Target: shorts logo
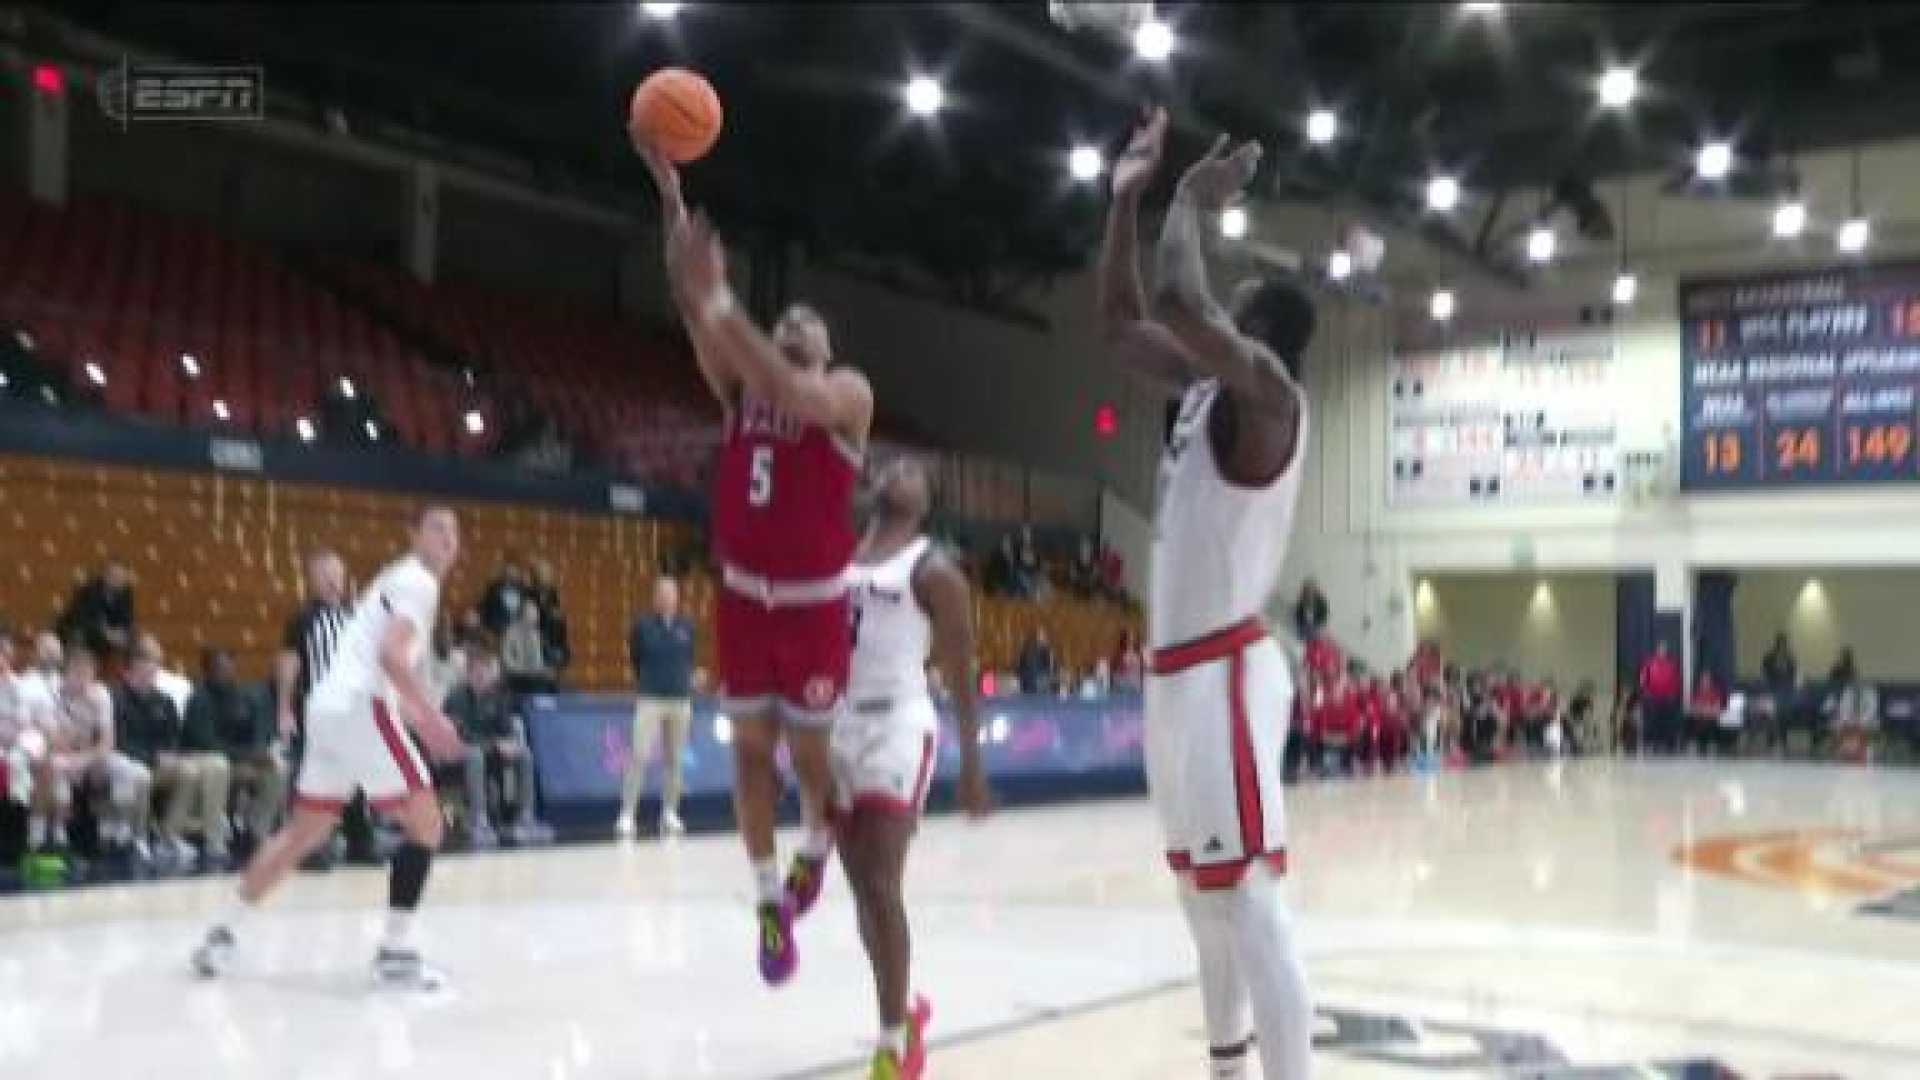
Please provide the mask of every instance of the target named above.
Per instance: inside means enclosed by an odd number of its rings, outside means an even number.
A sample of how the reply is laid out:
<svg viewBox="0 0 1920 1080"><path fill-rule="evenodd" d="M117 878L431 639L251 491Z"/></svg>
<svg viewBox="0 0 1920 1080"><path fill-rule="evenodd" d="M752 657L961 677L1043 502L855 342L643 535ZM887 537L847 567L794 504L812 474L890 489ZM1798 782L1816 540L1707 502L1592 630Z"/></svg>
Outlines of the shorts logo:
<svg viewBox="0 0 1920 1080"><path fill-rule="evenodd" d="M804 685L803 696L804 702L809 709L817 710L824 709L832 704L836 696L835 681L825 676L815 676Z"/></svg>
<svg viewBox="0 0 1920 1080"><path fill-rule="evenodd" d="M1209 837L1208 843L1203 847L1203 852L1207 854L1217 854L1223 850L1223 846L1222 842L1218 836Z"/></svg>

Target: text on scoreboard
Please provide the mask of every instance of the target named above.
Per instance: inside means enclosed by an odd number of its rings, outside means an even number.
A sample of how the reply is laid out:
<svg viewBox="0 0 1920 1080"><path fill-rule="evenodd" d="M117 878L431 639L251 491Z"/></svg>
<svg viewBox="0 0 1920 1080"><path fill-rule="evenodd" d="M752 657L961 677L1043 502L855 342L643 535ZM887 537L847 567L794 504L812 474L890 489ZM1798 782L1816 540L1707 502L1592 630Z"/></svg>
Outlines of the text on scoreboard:
<svg viewBox="0 0 1920 1080"><path fill-rule="evenodd" d="M1920 264L1847 268L1751 280L1684 283L1680 291L1683 397L1682 487L1688 490L1920 482L1920 449L1915 443L1920 397Z"/></svg>

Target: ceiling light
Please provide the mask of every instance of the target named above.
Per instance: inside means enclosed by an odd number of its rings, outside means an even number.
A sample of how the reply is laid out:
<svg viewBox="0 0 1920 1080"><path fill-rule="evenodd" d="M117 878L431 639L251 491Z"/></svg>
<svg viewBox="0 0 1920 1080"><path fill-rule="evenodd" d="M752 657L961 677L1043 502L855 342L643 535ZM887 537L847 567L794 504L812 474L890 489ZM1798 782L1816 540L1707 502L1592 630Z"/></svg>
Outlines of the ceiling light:
<svg viewBox="0 0 1920 1080"><path fill-rule="evenodd" d="M1338 134L1338 117L1333 111L1326 109L1315 109L1309 115L1307 125L1307 135L1310 142L1321 145L1331 142Z"/></svg>
<svg viewBox="0 0 1920 1080"><path fill-rule="evenodd" d="M363 428L369 440L374 441L378 441L380 434L379 427L375 421L369 419L364 422Z"/></svg>
<svg viewBox="0 0 1920 1080"><path fill-rule="evenodd" d="M1442 212L1450 210L1457 205L1460 195L1460 188L1457 178L1447 175L1437 175L1430 180L1426 189L1426 201L1429 209Z"/></svg>
<svg viewBox="0 0 1920 1080"><path fill-rule="evenodd" d="M184 374L190 378L200 377L201 369L197 358L191 354L182 354L180 358L180 367Z"/></svg>
<svg viewBox="0 0 1920 1080"><path fill-rule="evenodd" d="M478 409L467 411L464 418L465 429L468 434L477 436L485 432L485 423L483 415Z"/></svg>
<svg viewBox="0 0 1920 1080"><path fill-rule="evenodd" d="M106 377L102 368L98 363L90 361L85 364L84 370L88 380L97 386L104 386L106 382Z"/></svg>
<svg viewBox="0 0 1920 1080"><path fill-rule="evenodd" d="M1453 317L1455 310L1455 298L1453 292L1445 289L1434 291L1430 300L1430 316L1437 321L1447 321Z"/></svg>
<svg viewBox="0 0 1920 1080"><path fill-rule="evenodd" d="M1337 250L1330 254L1328 261L1328 276L1335 281L1344 281L1352 274L1353 262L1352 256L1344 250Z"/></svg>
<svg viewBox="0 0 1920 1080"><path fill-rule="evenodd" d="M1104 166L1103 158L1099 150L1092 146L1083 144L1074 146L1069 157L1070 174L1077 180L1089 181L1098 177Z"/></svg>
<svg viewBox="0 0 1920 1080"><path fill-rule="evenodd" d="M1615 306L1630 306L1637 295L1637 277L1629 272L1622 272L1615 277L1612 288L1612 300Z"/></svg>
<svg viewBox="0 0 1920 1080"><path fill-rule="evenodd" d="M1836 245L1841 252L1856 253L1866 249L1870 239L1870 224L1865 218L1855 217L1843 223L1836 235Z"/></svg>
<svg viewBox="0 0 1920 1080"><path fill-rule="evenodd" d="M338 388L342 397L348 400L353 400L356 396L356 392L355 387L351 379L343 376L338 381Z"/></svg>
<svg viewBox="0 0 1920 1080"><path fill-rule="evenodd" d="M223 422L231 419L230 412L227 404L224 400L216 399L212 404L212 411L215 417Z"/></svg>
<svg viewBox="0 0 1920 1080"><path fill-rule="evenodd" d="M303 442L313 442L317 434L314 423L309 417L301 416L296 421L296 430L299 437Z"/></svg>
<svg viewBox="0 0 1920 1080"><path fill-rule="evenodd" d="M1245 235L1248 223L1245 208L1238 206L1230 206L1222 211L1220 219L1220 231L1223 236L1230 239L1237 239Z"/></svg>
<svg viewBox="0 0 1920 1080"><path fill-rule="evenodd" d="M1557 245L1556 233L1549 227L1542 225L1532 229L1527 239L1527 253L1530 260L1537 263L1545 263L1553 258Z"/></svg>
<svg viewBox="0 0 1920 1080"><path fill-rule="evenodd" d="M649 17L656 19L668 19L674 17L684 5L680 2L644 2L639 5L643 13Z"/></svg>
<svg viewBox="0 0 1920 1080"><path fill-rule="evenodd" d="M1804 204L1796 199L1780 203L1774 212L1772 226L1774 236L1781 238L1789 238L1797 236L1804 230L1806 223L1806 209Z"/></svg>
<svg viewBox="0 0 1920 1080"><path fill-rule="evenodd" d="M1611 108L1623 108L1630 104L1637 95L1638 87L1637 74L1633 69L1624 67L1613 67L1604 73L1598 83L1598 95L1602 105Z"/></svg>
<svg viewBox="0 0 1920 1080"><path fill-rule="evenodd" d="M0 372L0 389L4 389L10 386L10 379L5 372Z"/></svg>
<svg viewBox="0 0 1920 1080"><path fill-rule="evenodd" d="M1166 23L1156 19L1150 19L1140 25L1135 32L1133 41L1136 53L1142 58L1151 61L1161 61L1167 58L1173 49L1174 41L1172 30Z"/></svg>
<svg viewBox="0 0 1920 1080"><path fill-rule="evenodd" d="M1727 143L1720 140L1703 145L1697 155L1695 169L1698 176L1704 179L1715 180L1723 178L1732 166L1732 147Z"/></svg>
<svg viewBox="0 0 1920 1080"><path fill-rule="evenodd" d="M1500 2L1466 2L1461 5L1463 11L1468 14L1486 16L1500 14L1503 6Z"/></svg>
<svg viewBox="0 0 1920 1080"><path fill-rule="evenodd" d="M926 116L931 115L940 109L944 101L944 92L938 81L926 76L915 76L908 83L905 89L905 99L910 111L917 115Z"/></svg>

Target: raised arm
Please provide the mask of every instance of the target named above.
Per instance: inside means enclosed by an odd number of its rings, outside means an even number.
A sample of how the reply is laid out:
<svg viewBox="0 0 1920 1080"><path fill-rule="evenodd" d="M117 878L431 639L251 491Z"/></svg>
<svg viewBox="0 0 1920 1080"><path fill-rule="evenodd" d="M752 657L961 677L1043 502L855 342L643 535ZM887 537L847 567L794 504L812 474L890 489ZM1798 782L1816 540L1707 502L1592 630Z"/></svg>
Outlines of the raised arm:
<svg viewBox="0 0 1920 1080"><path fill-rule="evenodd" d="M741 310L727 281L724 249L717 234L703 215L693 215L675 240L679 248L674 257L690 304L696 306L698 331L721 354L734 376L753 393L791 414L826 427L864 447L873 415L873 395L866 377L850 369L807 371L790 362L778 345Z"/></svg>
<svg viewBox="0 0 1920 1080"><path fill-rule="evenodd" d="M971 588L963 572L945 555L935 550L922 559L914 575L915 596L928 613L932 628L934 656L950 693L962 760L959 792L962 806L971 817L983 816L991 810L992 798L983 763L975 683L976 639L973 621Z"/></svg>
<svg viewBox="0 0 1920 1080"><path fill-rule="evenodd" d="M1105 340L1120 360L1155 382L1176 386L1190 378L1191 365L1181 344L1163 327L1150 320L1139 267L1138 220L1140 199L1158 167L1167 123L1165 109L1150 108L1113 171L1111 198L1098 271L1098 299Z"/></svg>
<svg viewBox="0 0 1920 1080"><path fill-rule="evenodd" d="M699 322L698 309L689 305L676 259L680 246L676 241L687 225L689 217L677 168L668 159L646 144L635 142L635 148L653 176L661 201L662 236L666 274L671 297L691 340L699 370L711 390L724 407L731 408L739 380L727 365L724 352L710 341Z"/></svg>

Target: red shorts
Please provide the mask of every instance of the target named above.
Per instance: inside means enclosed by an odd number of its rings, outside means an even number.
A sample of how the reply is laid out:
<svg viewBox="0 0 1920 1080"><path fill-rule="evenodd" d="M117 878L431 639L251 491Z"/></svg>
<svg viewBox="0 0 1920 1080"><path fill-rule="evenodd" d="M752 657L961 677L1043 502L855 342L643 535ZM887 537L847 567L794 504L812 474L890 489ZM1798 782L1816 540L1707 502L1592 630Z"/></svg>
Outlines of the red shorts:
<svg viewBox="0 0 1920 1080"><path fill-rule="evenodd" d="M715 604L716 654L721 697L730 709L754 709L780 703L790 720L827 723L839 709L848 680L853 636L847 596L812 605L769 607L728 587L718 589Z"/></svg>

